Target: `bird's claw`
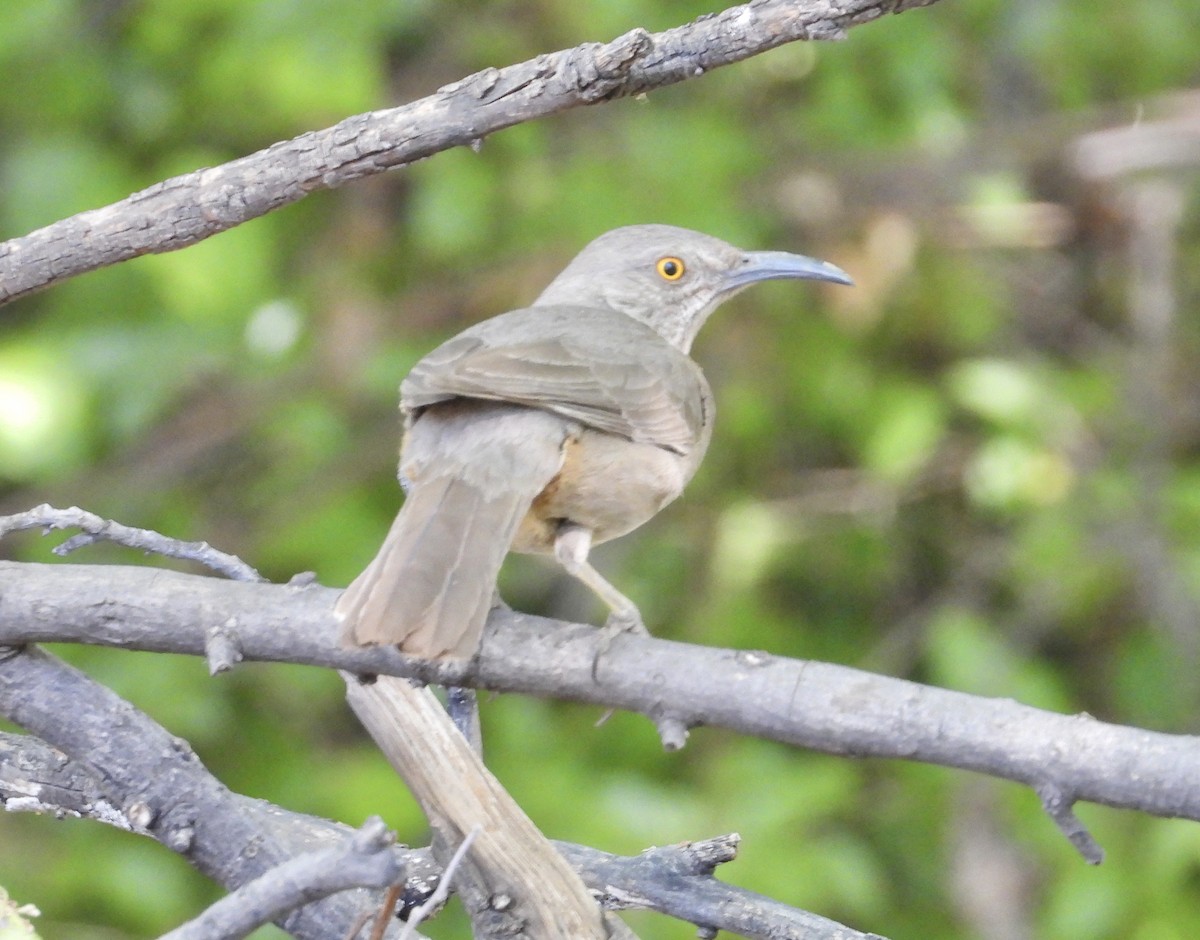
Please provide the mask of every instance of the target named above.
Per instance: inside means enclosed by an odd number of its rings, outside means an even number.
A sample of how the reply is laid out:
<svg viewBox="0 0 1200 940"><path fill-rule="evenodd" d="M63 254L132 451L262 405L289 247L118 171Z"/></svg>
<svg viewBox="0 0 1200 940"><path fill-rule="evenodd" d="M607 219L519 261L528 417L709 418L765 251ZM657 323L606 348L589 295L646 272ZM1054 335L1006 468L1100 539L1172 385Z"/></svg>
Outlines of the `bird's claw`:
<svg viewBox="0 0 1200 940"><path fill-rule="evenodd" d="M602 628L603 632L609 636L609 641L622 633L629 633L643 635L649 635L648 631L639 612L635 607L631 609L611 612Z"/></svg>
<svg viewBox="0 0 1200 940"><path fill-rule="evenodd" d="M624 634L649 636L649 632L646 627L639 612L635 607L627 610L615 610L609 615L599 633L596 653L593 659L591 674L594 681L598 679L598 670L601 658L607 653L613 641Z"/></svg>

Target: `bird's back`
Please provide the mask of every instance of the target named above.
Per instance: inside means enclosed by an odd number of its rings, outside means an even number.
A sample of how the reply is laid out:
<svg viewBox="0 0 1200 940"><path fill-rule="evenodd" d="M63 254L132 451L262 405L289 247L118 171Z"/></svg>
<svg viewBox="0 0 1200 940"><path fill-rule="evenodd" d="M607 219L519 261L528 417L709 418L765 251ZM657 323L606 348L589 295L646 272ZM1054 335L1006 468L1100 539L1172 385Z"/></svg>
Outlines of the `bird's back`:
<svg viewBox="0 0 1200 940"><path fill-rule="evenodd" d="M612 309L537 305L494 317L458 334L418 362L401 385L402 408L410 419L431 405L457 398L512 402L555 413L587 426L634 442L650 444L692 459L706 445L712 419L712 395L698 365L648 326Z"/></svg>

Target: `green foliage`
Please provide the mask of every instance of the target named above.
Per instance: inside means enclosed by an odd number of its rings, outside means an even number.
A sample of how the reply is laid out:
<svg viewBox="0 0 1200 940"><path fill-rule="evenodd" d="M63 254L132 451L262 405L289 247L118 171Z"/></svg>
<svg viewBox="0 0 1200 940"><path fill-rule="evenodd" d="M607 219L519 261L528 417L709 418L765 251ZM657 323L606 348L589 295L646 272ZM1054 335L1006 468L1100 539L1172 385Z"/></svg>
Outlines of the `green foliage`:
<svg viewBox="0 0 1200 940"><path fill-rule="evenodd" d="M856 275L855 290L766 285L724 309L696 344L719 403L714 447L686 496L645 530L598 552L598 564L640 604L654 632L677 639L826 659L965 690L1172 732L1195 732L1199 701L1200 455L1193 381L1200 353L1195 172L1170 177L1187 195L1168 348L1156 361L1130 309L1123 181L1079 192L1066 157L1078 132L1160 110L1159 95L1196 82L1197 25L1190 0L1030 4L957 0L853 29L844 43L791 46L650 96L567 113L289 207L184 251L92 273L4 309L0 343L0 512L59 502L235 551L276 580L310 569L326 584L346 584L373 553L398 504L396 385L416 358L454 330L528 300L584 241L615 224L660 220L704 229L750 247L780 247L832 258ZM619 852L735 830L743 850L723 878L897 940L989 936L964 899L965 846L982 832L1027 882L1011 915L1026 936L1055 940L1174 940L1200 920L1200 827L1087 806L1081 812L1109 854L1103 867L1085 867L1023 789L937 768L829 757L699 728L683 752L664 755L647 721L621 713L595 728L596 710L505 695L483 703L489 764L546 833ZM639 27L665 29L711 9L690 2L577 4L189 0L165 5L44 0L7 10L0 38L0 237L6 238L354 114L414 99L468 73ZM346 711L337 677L313 669L253 666L213 680L196 660L67 648L60 652L186 738L233 789L355 824L379 812L411 843L426 838L421 814ZM195 913L218 894L180 860L145 840L82 821L0 818L0 884L45 911L36 925L46 939L154 936ZM572 618L599 617L592 601L541 563L515 558L504 573L504 596L517 607ZM687 926L636 914L644 938L690 937ZM47 543L31 537L4 543L12 556L48 561ZM465 936L461 911L430 926L433 937ZM100 547L81 560L154 563Z"/></svg>

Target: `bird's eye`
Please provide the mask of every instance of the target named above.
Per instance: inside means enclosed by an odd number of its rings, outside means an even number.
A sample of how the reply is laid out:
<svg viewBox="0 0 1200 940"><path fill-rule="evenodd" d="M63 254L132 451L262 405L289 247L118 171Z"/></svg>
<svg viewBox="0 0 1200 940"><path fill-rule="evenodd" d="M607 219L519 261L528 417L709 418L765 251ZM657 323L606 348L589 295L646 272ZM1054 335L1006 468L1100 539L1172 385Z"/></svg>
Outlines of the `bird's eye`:
<svg viewBox="0 0 1200 940"><path fill-rule="evenodd" d="M656 265L656 269L659 275L664 279L671 282L677 281L682 277L685 272L685 266L683 261L677 257L669 256L660 259Z"/></svg>

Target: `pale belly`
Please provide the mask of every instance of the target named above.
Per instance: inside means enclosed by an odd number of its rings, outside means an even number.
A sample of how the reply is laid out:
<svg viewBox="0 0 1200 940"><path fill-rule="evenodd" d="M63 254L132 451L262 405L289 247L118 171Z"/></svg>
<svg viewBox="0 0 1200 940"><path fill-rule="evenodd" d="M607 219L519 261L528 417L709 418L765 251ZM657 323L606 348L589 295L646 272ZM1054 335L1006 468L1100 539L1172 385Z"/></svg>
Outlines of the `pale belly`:
<svg viewBox="0 0 1200 940"><path fill-rule="evenodd" d="M565 522L591 529L594 544L618 537L640 526L678 496L690 478L698 460L687 458L653 445L636 443L601 432L586 429L565 444L562 469L535 500L520 525L512 546L513 551L524 553L551 553L559 529Z"/></svg>

